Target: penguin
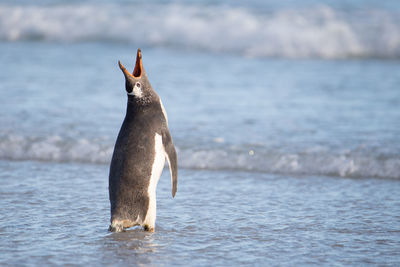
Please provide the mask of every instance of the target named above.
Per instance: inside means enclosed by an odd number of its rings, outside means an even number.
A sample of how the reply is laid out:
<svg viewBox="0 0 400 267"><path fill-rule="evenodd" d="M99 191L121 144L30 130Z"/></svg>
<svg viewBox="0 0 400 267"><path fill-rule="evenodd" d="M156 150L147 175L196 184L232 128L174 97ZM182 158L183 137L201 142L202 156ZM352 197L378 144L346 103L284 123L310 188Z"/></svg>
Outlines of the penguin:
<svg viewBox="0 0 400 267"><path fill-rule="evenodd" d="M138 49L134 70L131 75L119 61L119 67L125 76L125 85L128 99L127 104L126 115L116 141L109 171L109 196L111 207L111 215L109 231L120 232L129 227L140 226L146 231L154 232L156 217L156 188L165 164L166 159L168 163L171 177L172 191L172 198L176 195L178 170L177 163L177 155L171 135L169 131L167 115L160 98L151 85L143 67L141 50Z"/></svg>

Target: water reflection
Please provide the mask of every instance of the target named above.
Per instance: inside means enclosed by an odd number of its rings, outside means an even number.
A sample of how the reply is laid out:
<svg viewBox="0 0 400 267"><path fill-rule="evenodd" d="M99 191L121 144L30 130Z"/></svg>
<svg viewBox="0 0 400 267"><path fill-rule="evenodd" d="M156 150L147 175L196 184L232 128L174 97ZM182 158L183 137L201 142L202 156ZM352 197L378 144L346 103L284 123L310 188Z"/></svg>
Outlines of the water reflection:
<svg viewBox="0 0 400 267"><path fill-rule="evenodd" d="M103 244L103 264L108 264L123 263L139 265L154 266L152 260L160 245L155 241L154 237L157 233L144 232L142 228L136 227L120 233L109 233L104 237Z"/></svg>

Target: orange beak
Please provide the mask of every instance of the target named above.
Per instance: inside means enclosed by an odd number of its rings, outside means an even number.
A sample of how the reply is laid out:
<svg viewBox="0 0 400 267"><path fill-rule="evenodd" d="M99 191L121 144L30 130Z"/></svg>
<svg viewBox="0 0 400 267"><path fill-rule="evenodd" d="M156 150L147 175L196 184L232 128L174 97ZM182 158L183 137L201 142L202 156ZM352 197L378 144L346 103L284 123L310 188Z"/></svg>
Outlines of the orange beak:
<svg viewBox="0 0 400 267"><path fill-rule="evenodd" d="M139 48L137 51L137 55L136 62L134 70L132 74L130 74L122 64L119 60L118 63L120 68L123 72L126 77L128 77L130 76L136 79L140 78L142 75L143 71L142 60L141 51Z"/></svg>

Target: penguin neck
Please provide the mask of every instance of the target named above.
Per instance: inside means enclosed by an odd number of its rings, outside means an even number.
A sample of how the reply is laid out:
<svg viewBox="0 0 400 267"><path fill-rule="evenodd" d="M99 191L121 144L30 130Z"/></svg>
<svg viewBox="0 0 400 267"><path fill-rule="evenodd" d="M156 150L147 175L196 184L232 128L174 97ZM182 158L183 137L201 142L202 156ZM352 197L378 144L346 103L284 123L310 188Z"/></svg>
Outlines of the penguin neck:
<svg viewBox="0 0 400 267"><path fill-rule="evenodd" d="M152 107L152 101L148 100L147 101L143 101L143 99L136 99L132 96L130 96L128 97L127 106L127 110L126 108L127 115L129 114L133 114L137 115L146 112L146 110Z"/></svg>
<svg viewBox="0 0 400 267"><path fill-rule="evenodd" d="M134 114L138 112L141 112L145 107L137 102L133 97L129 97L127 103L127 114Z"/></svg>

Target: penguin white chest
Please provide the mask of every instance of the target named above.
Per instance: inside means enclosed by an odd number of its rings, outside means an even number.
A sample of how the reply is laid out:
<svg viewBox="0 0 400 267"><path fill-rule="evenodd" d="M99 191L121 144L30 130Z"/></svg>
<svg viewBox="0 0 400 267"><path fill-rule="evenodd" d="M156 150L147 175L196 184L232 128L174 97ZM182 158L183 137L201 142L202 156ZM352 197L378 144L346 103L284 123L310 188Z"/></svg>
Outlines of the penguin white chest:
<svg viewBox="0 0 400 267"><path fill-rule="evenodd" d="M155 145L154 147L155 151L154 161L152 167L151 173L148 190L149 202L149 206L145 221L145 223L152 227L154 227L156 216L156 189L157 185L165 164L165 150L162 141L162 136L156 132L155 137Z"/></svg>

